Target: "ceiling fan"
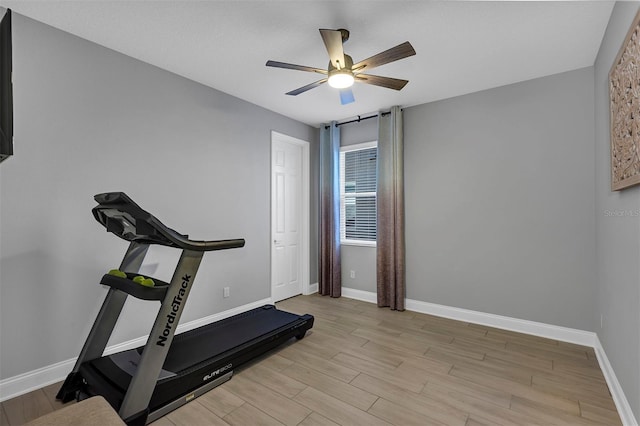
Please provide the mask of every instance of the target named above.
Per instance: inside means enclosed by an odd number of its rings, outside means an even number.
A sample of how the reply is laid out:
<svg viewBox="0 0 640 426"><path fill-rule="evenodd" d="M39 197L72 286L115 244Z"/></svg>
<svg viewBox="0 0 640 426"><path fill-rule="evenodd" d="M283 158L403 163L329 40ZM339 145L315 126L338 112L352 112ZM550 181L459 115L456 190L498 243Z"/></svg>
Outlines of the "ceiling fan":
<svg viewBox="0 0 640 426"><path fill-rule="evenodd" d="M340 90L341 105L347 104L355 101L351 88L354 82L364 83L396 90L400 90L409 82L406 80L378 76L364 73L376 67L408 57L416 54L415 50L408 41L354 64L352 58L343 52L343 43L349 39L349 31L345 29L332 30L328 29L319 29L330 59L327 70L323 69L280 62L271 60L267 61L266 66L311 72L325 75L325 78L291 91L285 94L295 96L325 83Z"/></svg>

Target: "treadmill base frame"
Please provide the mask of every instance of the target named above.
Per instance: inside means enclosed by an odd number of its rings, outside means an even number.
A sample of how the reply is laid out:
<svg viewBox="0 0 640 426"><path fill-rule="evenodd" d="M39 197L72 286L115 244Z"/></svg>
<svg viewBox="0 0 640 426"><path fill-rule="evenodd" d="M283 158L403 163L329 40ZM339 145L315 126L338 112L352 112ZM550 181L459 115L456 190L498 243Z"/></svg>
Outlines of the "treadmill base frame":
<svg viewBox="0 0 640 426"><path fill-rule="evenodd" d="M155 411L150 413L147 418L145 424L148 424L158 419L163 416L209 391L231 379L234 371L230 371L213 380L190 393L175 400Z"/></svg>

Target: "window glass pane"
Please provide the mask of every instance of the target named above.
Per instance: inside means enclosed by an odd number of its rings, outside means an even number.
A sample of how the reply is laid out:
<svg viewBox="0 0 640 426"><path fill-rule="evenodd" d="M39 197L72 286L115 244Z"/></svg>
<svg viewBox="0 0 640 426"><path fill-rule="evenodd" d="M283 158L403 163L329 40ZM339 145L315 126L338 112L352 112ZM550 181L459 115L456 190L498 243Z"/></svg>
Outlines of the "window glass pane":
<svg viewBox="0 0 640 426"><path fill-rule="evenodd" d="M345 197L345 237L348 239L369 240L376 241L376 200L375 196L362 196L360 197Z"/></svg>
<svg viewBox="0 0 640 426"><path fill-rule="evenodd" d="M376 192L376 172L377 148L370 148L354 151L349 151L345 152L345 162L344 166L345 174L345 179L344 183L345 193L372 192Z"/></svg>

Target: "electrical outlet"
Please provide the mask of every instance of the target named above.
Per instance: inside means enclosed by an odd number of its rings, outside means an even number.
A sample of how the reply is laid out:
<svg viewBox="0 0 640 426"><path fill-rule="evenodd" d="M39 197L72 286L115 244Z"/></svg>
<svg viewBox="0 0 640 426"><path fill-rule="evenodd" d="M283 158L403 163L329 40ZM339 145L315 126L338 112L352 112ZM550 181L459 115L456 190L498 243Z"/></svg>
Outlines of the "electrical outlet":
<svg viewBox="0 0 640 426"><path fill-rule="evenodd" d="M230 288L228 287L224 287L223 290L223 298L228 298L230 295Z"/></svg>
<svg viewBox="0 0 640 426"><path fill-rule="evenodd" d="M355 271L353 270L351 270L350 273L350 277L351 279L355 279L356 275Z"/></svg>

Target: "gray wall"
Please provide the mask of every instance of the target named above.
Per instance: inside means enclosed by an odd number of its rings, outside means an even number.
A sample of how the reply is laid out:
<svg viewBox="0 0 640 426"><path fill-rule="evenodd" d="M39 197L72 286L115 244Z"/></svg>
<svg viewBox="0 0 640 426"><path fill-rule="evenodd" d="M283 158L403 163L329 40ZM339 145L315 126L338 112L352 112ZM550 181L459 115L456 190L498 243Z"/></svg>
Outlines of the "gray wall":
<svg viewBox="0 0 640 426"><path fill-rule="evenodd" d="M376 292L376 248L372 247L343 244L341 247L341 260L342 282L343 287L372 292ZM347 146L366 142L377 141L378 137L378 118L374 118L356 123L351 123L340 126L341 138L341 146ZM354 271L354 278L351 278L351 271ZM362 117L366 117L373 114L367 114Z"/></svg>
<svg viewBox="0 0 640 426"><path fill-rule="evenodd" d="M273 130L312 142L312 164L316 164L318 130L18 15L14 14L15 155L0 166L1 194L1 252L0 321L1 325L0 378L10 377L77 356L106 291L98 282L103 273L118 266L128 244L105 232L92 218L93 194L107 191L123 191L170 226L197 239L246 238L246 248L205 254L182 321L190 321L270 296L270 134ZM111 343L123 342L147 334L158 306L153 302L128 301ZM147 273L169 281L179 253L175 250L161 248L150 250L144 269ZM317 242L312 231L310 282L317 282ZM223 286L231 286L231 298L222 299ZM313 190L311 212L317 211L317 191ZM317 188L317 167L310 172ZM317 229L317 217L313 215L312 229Z"/></svg>
<svg viewBox="0 0 640 426"><path fill-rule="evenodd" d="M588 68L404 109L407 282L407 298L585 330L592 330L595 289L595 203L594 199L593 68Z"/></svg>
<svg viewBox="0 0 640 426"><path fill-rule="evenodd" d="M610 191L610 145L608 73L639 8L638 3L618 2L614 9L595 64L595 96L596 188L597 288L594 327L635 414L636 419L640 420L640 185L616 193ZM601 315L603 320L600 326Z"/></svg>

